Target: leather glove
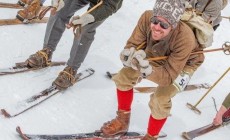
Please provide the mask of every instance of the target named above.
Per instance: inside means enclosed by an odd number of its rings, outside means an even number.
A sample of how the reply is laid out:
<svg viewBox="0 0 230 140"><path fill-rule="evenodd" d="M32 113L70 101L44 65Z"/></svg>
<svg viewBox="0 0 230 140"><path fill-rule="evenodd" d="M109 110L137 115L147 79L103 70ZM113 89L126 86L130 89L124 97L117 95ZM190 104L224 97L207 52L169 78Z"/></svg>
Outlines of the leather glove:
<svg viewBox="0 0 230 140"><path fill-rule="evenodd" d="M126 49L122 50L122 52L120 54L120 59L125 67L131 67L131 62L133 58L133 55L136 51L134 47L133 47Z"/></svg>
<svg viewBox="0 0 230 140"><path fill-rule="evenodd" d="M52 7L55 7L56 9L56 11L58 11L63 8L65 4L63 0L52 0L51 3Z"/></svg>
<svg viewBox="0 0 230 140"><path fill-rule="evenodd" d="M89 14L84 14L84 15L80 17L81 16L74 16L70 19L69 24L72 25L70 24L77 25L81 25L81 27L82 27L90 23L95 21L95 17L94 19L93 15Z"/></svg>
<svg viewBox="0 0 230 140"><path fill-rule="evenodd" d="M144 77L144 78L148 76L152 73L153 70L151 65L150 65L148 60L144 60L146 57L146 53L142 50L138 50L138 51L134 53L133 58L131 62L131 66L133 69L138 70L142 73L142 77Z"/></svg>

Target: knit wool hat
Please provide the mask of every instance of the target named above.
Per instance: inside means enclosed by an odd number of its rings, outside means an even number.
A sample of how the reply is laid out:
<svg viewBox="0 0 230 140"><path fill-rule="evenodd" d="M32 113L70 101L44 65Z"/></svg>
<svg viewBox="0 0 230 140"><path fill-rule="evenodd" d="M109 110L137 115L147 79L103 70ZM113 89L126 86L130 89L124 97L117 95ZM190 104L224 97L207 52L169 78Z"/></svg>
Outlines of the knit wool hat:
<svg viewBox="0 0 230 140"><path fill-rule="evenodd" d="M177 24L180 20L180 19L184 12L185 8L185 7L182 1L180 0L156 0L156 2L153 9L153 16L159 16L164 18L171 24L173 28L176 28Z"/></svg>

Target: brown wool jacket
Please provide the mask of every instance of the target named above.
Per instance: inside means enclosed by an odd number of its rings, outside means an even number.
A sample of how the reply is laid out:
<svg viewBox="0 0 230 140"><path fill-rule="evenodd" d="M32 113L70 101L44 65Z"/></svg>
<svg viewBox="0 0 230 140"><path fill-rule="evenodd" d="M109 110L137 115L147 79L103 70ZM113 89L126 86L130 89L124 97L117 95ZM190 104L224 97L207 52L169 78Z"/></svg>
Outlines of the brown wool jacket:
<svg viewBox="0 0 230 140"><path fill-rule="evenodd" d="M150 23L151 25L150 19L153 15L153 10L148 11L144 12L139 20L137 25L134 30L131 36L128 40L125 48L137 47L144 42L146 42L144 49L146 53L148 58L163 56L168 56L168 58L164 60L152 61L150 63L153 68L153 73L146 78L156 83L160 86L167 86L171 84L175 80L182 70L186 67L196 70L199 65L203 62L204 58L204 54L194 55L189 56L191 52L200 50L198 44L192 31L185 23L179 22L177 27L170 32L168 36L163 39L159 41L154 41L151 36Z"/></svg>

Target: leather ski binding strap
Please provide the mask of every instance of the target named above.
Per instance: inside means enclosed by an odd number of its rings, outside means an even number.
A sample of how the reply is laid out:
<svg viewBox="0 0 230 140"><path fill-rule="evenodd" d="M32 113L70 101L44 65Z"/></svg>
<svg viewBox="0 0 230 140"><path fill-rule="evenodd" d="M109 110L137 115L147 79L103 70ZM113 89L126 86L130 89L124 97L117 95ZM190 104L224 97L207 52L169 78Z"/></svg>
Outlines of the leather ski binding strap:
<svg viewBox="0 0 230 140"><path fill-rule="evenodd" d="M40 20L45 16L47 12L54 8L55 7L49 6L47 7L40 11L40 12L37 18Z"/></svg>

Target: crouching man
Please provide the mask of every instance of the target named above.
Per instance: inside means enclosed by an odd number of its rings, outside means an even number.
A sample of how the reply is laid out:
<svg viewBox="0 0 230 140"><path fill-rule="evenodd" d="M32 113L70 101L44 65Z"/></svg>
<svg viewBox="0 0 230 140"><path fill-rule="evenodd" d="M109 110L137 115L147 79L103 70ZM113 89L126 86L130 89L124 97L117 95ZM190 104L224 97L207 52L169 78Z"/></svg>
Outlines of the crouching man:
<svg viewBox="0 0 230 140"><path fill-rule="evenodd" d="M149 105L151 112L148 122L147 134L141 140L157 140L158 135L165 122L170 113L172 106L171 98L175 96L178 92L182 91L188 83L191 77L196 70L202 63L204 60L204 54L190 55L192 52L201 50L193 32L186 24L180 21L180 17L184 12L184 6L180 0L157 0L153 9L149 11L144 12L140 18L136 27L135 28L124 49L120 55L121 60L124 66L113 78L117 88L116 94L117 92L118 109L116 118L104 124L100 129L105 137L112 137L116 135L122 135L128 131L131 113L131 106L133 98L133 88L143 77L158 84L157 90L150 98ZM163 56L167 56L167 58L162 60L150 61L149 58L160 57ZM144 42L146 42L144 46L140 49L137 47Z"/></svg>

